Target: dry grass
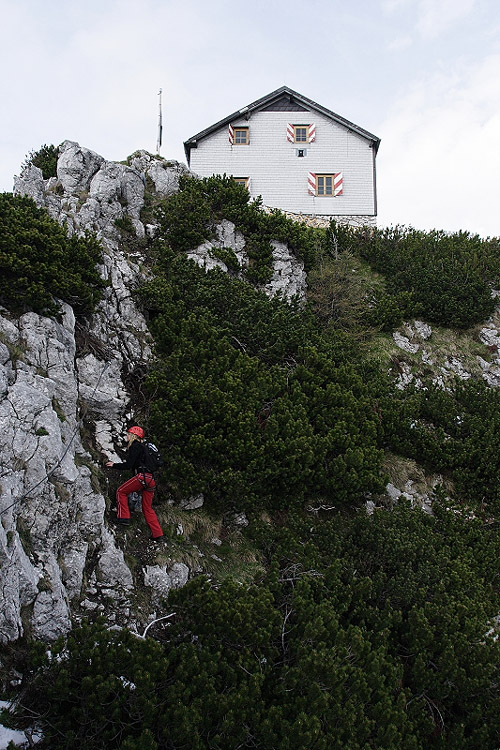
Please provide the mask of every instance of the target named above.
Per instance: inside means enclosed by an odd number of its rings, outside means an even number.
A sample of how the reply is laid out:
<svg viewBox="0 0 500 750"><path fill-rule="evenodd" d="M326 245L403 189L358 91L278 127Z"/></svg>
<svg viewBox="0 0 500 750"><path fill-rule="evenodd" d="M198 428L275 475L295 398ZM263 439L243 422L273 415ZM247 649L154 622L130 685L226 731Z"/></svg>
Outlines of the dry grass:
<svg viewBox="0 0 500 750"><path fill-rule="evenodd" d="M385 456L383 467L388 474L390 482L399 487L403 487L408 481L412 481L417 485L426 485L425 471L412 459L404 458L389 452Z"/></svg>
<svg viewBox="0 0 500 750"><path fill-rule="evenodd" d="M441 377L445 383L454 379L458 373L450 364L453 358L459 360L465 371L475 378L482 378L482 370L479 364L478 357L488 362L492 360L492 353L488 347L480 341L479 336L482 325L478 325L470 329L462 331L435 326L431 326L432 333L429 339L424 340L414 333L413 321L408 325L404 325L397 329L401 334L408 337L412 343L418 344L419 348L417 352L411 353L397 346L391 333L376 333L364 346L368 360L374 360L384 369L390 370L396 362L403 362L409 365L415 378L428 382Z"/></svg>
<svg viewBox="0 0 500 750"><path fill-rule="evenodd" d="M252 580L256 574L264 570L259 554L238 528L225 526L221 517L215 516L202 509L186 511L177 506L159 503L155 508L167 539L166 543L160 545L148 542L149 530L141 513L133 513L131 527L120 534L120 545L126 553L127 561L137 580L135 585L139 585L144 565L169 565L175 562L185 563L192 572L212 575L220 580L230 575L242 582Z"/></svg>
<svg viewBox="0 0 500 750"><path fill-rule="evenodd" d="M222 527L222 519L213 517L202 509L186 511L174 505L160 504L156 509L161 523L166 534L171 535L177 533L177 528L181 525L183 529L183 536L190 540L194 535L201 541L210 540L220 535Z"/></svg>
<svg viewBox="0 0 500 750"><path fill-rule="evenodd" d="M411 483L411 494L425 495L432 497L435 488L438 484L442 486L447 495L453 496L454 492L453 483L448 478L435 474L427 474L423 468L415 460L403 457L387 451L384 458L383 468L389 477L389 481L396 487L403 492L407 487L407 483Z"/></svg>

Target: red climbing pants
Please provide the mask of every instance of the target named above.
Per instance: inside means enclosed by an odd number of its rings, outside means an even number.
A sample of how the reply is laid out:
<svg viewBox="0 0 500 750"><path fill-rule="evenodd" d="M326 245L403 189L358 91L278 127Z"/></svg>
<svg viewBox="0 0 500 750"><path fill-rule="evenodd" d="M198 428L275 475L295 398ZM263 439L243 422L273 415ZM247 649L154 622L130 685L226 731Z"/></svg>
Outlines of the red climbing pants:
<svg viewBox="0 0 500 750"><path fill-rule="evenodd" d="M158 519L156 512L153 510L152 505L156 484L153 475L149 473L142 473L135 476L120 486L117 491L118 509L117 518L130 519L130 510L128 502L128 497L131 492L142 492L142 507L144 516L151 530L153 538L157 538L163 536L163 531Z"/></svg>

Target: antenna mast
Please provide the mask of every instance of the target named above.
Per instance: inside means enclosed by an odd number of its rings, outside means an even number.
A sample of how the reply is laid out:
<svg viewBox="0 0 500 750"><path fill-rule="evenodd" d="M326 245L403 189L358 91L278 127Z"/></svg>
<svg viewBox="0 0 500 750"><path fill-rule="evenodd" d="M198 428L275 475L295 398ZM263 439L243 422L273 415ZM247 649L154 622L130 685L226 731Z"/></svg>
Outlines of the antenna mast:
<svg viewBox="0 0 500 750"><path fill-rule="evenodd" d="M160 156L160 150L162 143L162 128L163 130L162 121L162 89L160 88L158 96L159 98L159 111L158 128L158 132L156 149L156 153Z"/></svg>

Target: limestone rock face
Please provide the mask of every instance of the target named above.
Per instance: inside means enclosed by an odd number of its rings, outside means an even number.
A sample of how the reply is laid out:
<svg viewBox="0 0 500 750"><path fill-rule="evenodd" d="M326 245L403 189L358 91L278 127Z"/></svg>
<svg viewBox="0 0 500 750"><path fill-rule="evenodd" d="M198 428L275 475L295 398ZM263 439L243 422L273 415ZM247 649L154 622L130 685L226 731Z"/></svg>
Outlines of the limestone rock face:
<svg viewBox="0 0 500 750"><path fill-rule="evenodd" d="M201 267L208 271L214 268L221 268L225 273L229 272L229 267L222 259L217 256L217 250L232 250L241 269L245 269L248 265L249 260L244 248L246 243L242 234L238 231L233 223L227 220L223 220L215 229L216 237L213 241L206 241L199 246L188 253L187 257L193 260ZM241 273L236 272L239 277Z"/></svg>
<svg viewBox="0 0 500 750"><path fill-rule="evenodd" d="M4 342L1 351L0 379L3 384L0 406L0 438L1 472L0 583L3 594L3 605L0 609L0 642L14 640L22 636L26 623L38 639L53 640L71 627L71 601L81 594L84 584L84 570L90 554L104 554L114 544L104 525L105 499L92 487L92 458L83 447L80 437L79 384L75 360L75 319L71 308L64 304L61 322L32 313L11 320L5 310L0 316L0 336ZM112 583L124 592L130 587L130 573L122 558L114 567Z"/></svg>
<svg viewBox="0 0 500 750"><path fill-rule="evenodd" d="M307 276L305 271L303 262L298 259L288 248L286 244L276 241L272 241L273 251L273 277L269 283L264 289L268 295L272 297L279 294L286 298L290 298L297 295L304 299L307 286Z"/></svg>
<svg viewBox="0 0 500 750"><path fill-rule="evenodd" d="M433 382L441 388L447 388L449 383L457 377L464 381L474 377L482 377L489 387L500 387L500 308L498 291L492 294L497 300L497 305L493 314L479 331L478 344L484 345L483 355L471 350L467 337L451 332L435 334L430 325L418 320L405 322L392 336L395 346L407 355L400 358L396 355L397 371L393 370L396 375L396 386L402 390L411 384L422 387L421 370L425 369L434 373Z"/></svg>
<svg viewBox="0 0 500 750"><path fill-rule="evenodd" d="M92 178L99 169L104 160L101 156L88 149L82 148L76 142L66 141L61 144L57 166L57 177L66 192L74 194L88 189Z"/></svg>
<svg viewBox="0 0 500 750"><path fill-rule="evenodd" d="M215 229L216 239L205 242L188 253L188 257L192 259L199 265L208 271L217 267L226 272L233 271L238 278L243 278L242 272L249 266L249 258L245 250L245 239L232 222L224 219ZM273 253L273 275L271 281L262 288L270 298L280 294L285 300L297 296L304 300L307 286L307 275L305 271L303 262L296 257L289 249L286 244L276 241L272 241ZM217 250L232 250L240 270L230 269L227 263L218 256Z"/></svg>
<svg viewBox="0 0 500 750"><path fill-rule="evenodd" d="M175 563L170 567L157 565L151 566L148 565L144 570L144 584L154 589L155 595L158 600L167 596L170 590L184 586L187 582L189 577L189 569L187 565L180 563Z"/></svg>
<svg viewBox="0 0 500 750"><path fill-rule="evenodd" d="M481 368L483 377L490 387L496 387L500 386L500 304L492 316L487 322L480 332L480 340L488 348L490 355L487 361L478 355L478 362ZM498 301L500 295L496 290L494 295Z"/></svg>
<svg viewBox="0 0 500 750"><path fill-rule="evenodd" d="M134 617L129 599L135 581L105 517L107 501L102 491L102 469L84 445L81 433L90 431L95 448L101 451L102 459L117 460L114 441L131 416L130 396L123 379L136 368L146 367L152 354L148 326L132 295L144 278L139 251L130 258L120 247L120 232L116 221L128 217L139 239L147 233L141 221L147 183L165 195L177 190L180 175L188 172L185 166L157 159L144 152L137 152L130 166L111 162L71 141L65 141L59 148L57 178L44 180L41 170L30 164L15 181L15 193L32 197L39 206L47 208L53 218L67 225L70 234L94 230L104 247L102 273L110 284L86 331L81 331L70 306L63 304L61 322L29 312L17 318L0 308L0 589L3 595L0 610L0 643L19 639L28 627L33 636L49 642L70 629L73 618L95 610L108 616L110 621L128 624Z"/></svg>
<svg viewBox="0 0 500 750"><path fill-rule="evenodd" d="M179 187L179 179L183 175L191 174L185 165L179 163L174 161L166 162L151 155L144 151L138 151L132 157L130 161L131 168L141 173L146 175L146 179L151 180L154 186L154 190L156 194L162 197L167 197L178 191Z"/></svg>
<svg viewBox="0 0 500 750"><path fill-rule="evenodd" d="M41 169L30 163L23 171L21 177L14 177L15 191L19 194L25 195L32 198L38 206L46 206L47 202L46 190L46 186Z"/></svg>

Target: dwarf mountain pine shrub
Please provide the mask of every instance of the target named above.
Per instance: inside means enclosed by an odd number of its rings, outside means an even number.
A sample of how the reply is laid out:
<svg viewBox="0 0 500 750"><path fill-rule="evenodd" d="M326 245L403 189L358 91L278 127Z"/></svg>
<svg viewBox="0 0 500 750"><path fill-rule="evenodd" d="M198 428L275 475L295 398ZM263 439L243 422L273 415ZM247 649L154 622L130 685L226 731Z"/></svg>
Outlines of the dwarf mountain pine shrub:
<svg viewBox="0 0 500 750"><path fill-rule="evenodd" d="M105 284L97 268L102 256L102 248L94 236L88 234L83 237L68 237L66 230L50 217L46 209L38 208L31 198L2 193L0 197L0 303L15 312L30 310L49 315L58 315L59 307L54 298L59 298L71 304L77 314L88 314L100 298Z"/></svg>
<svg viewBox="0 0 500 750"><path fill-rule="evenodd" d="M57 164L59 153L59 147L52 145L43 144L38 151L32 150L26 157L22 165L22 169L26 168L28 165L32 164L42 170L42 174L44 179L57 176Z"/></svg>
<svg viewBox="0 0 500 750"><path fill-rule="evenodd" d="M252 524L253 539L267 556L268 571L257 583L244 585L229 579L214 586L203 575L169 595L166 612L174 614L167 628L157 625L157 641L137 639L125 630L108 632L102 625L78 627L45 656L46 647L39 645L32 674L16 707L14 722L18 727L37 722L45 736L43 747L60 750L79 745L86 748L229 748L247 747L295 750L362 750L366 748L428 750L495 750L500 729L500 644L490 629L498 611L497 574L500 539L497 528L470 521L438 508L434 517L401 506L392 513L337 515L330 521L291 516L287 525Z"/></svg>
<svg viewBox="0 0 500 750"><path fill-rule="evenodd" d="M430 471L442 474L453 482L457 499L477 512L483 511L490 516L500 512L500 395L497 388L489 388L484 382L471 379L467 381L458 380L447 390L431 385L420 391L407 390L383 399L384 433L388 446L395 452L415 459Z"/></svg>
<svg viewBox="0 0 500 750"><path fill-rule="evenodd" d="M405 316L411 311L413 317L422 317L429 321L449 327L464 328L487 319L495 307L495 301L490 291L500 283L500 243L498 239L484 239L466 232L448 233L436 230L426 232L404 227L393 227L384 229L343 230L341 241L346 248L368 261L372 268L384 276L389 294L396 297L402 293L411 295L402 311ZM371 317L376 324L377 306Z"/></svg>
<svg viewBox="0 0 500 750"><path fill-rule="evenodd" d="M345 503L382 488L381 453L377 446L379 424L370 390L356 370L350 343L340 334L324 339L313 313L277 299L272 300L245 283L216 269L208 273L178 255L144 291L144 298L155 311L152 327L159 361L149 375L148 386L155 399L150 409L153 433L164 436L166 455L171 456L170 478L180 493L205 492L208 501L225 510L235 505L250 510L264 507L282 509L299 506L308 495L324 495L336 502Z"/></svg>

